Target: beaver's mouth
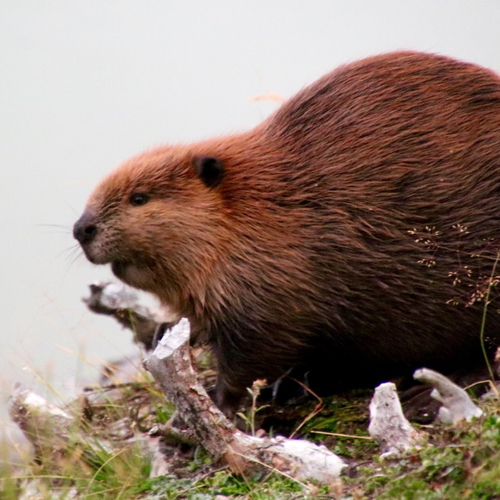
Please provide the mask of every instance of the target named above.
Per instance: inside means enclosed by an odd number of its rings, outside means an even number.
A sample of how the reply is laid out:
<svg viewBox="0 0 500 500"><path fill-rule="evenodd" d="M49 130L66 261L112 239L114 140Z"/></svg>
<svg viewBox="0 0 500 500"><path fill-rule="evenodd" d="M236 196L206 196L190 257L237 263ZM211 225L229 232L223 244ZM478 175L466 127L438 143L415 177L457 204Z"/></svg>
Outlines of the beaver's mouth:
<svg viewBox="0 0 500 500"><path fill-rule="evenodd" d="M99 251L99 248L96 249L93 245L81 244L81 247L88 261L96 265L101 265L108 264L110 261L106 254Z"/></svg>

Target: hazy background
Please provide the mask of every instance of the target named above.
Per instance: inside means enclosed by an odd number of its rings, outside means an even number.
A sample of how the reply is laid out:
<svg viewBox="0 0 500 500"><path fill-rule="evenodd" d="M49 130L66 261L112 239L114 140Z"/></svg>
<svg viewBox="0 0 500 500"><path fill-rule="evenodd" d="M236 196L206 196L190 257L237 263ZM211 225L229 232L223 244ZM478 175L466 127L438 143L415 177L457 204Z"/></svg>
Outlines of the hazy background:
<svg viewBox="0 0 500 500"><path fill-rule="evenodd" d="M272 93L287 97L339 64L373 54L399 49L415 49L449 55L488 66L500 72L500 1L399 0L333 1L253 0L249 1L85 0L0 0L0 390L0 425L9 430L4 401L16 380L45 393L45 380L58 392L70 393L74 386L93 379L102 360L132 354L131 335L120 330L111 320L90 315L81 301L90 282L112 276L108 269L93 267L77 254L70 230L94 184L113 167L142 149L165 142L188 141L253 127L278 105L273 101L251 100L256 96Z"/></svg>

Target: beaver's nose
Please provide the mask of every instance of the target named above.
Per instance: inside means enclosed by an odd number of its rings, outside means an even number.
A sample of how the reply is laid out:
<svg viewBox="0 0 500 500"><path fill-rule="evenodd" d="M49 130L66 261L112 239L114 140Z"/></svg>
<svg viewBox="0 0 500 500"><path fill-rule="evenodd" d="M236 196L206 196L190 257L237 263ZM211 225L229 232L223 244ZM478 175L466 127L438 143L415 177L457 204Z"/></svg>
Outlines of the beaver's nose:
<svg viewBox="0 0 500 500"><path fill-rule="evenodd" d="M95 222L95 218L93 214L86 211L74 225L73 230L74 238L82 245L88 244L93 241L98 231L97 226Z"/></svg>

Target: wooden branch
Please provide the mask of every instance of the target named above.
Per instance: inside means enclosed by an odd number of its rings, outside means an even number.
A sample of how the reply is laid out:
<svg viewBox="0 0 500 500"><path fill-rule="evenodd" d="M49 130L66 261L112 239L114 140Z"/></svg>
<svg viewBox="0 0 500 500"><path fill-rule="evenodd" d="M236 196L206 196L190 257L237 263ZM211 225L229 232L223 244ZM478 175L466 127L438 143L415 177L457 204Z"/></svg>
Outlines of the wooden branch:
<svg viewBox="0 0 500 500"><path fill-rule="evenodd" d="M395 384L391 383L383 383L376 388L370 406L370 417L369 432L373 439L382 448L382 457L387 458L397 456L413 449L417 448L426 442L428 437L426 434L412 427L409 421L404 417L400 401L399 400Z"/></svg>
<svg viewBox="0 0 500 500"><path fill-rule="evenodd" d="M247 435L238 430L214 404L198 380L197 375L192 366L188 343L190 332L189 320L183 319L163 336L156 349L145 362L146 367L158 382L167 396L176 406L178 414L193 431L198 441L202 445L217 464L226 464L233 472L245 475L250 475L270 469L279 471L298 480L314 479L324 484L338 484L340 471L345 465L343 461L323 446L319 446L304 440L289 440L282 438L259 438Z"/></svg>
<svg viewBox="0 0 500 500"><path fill-rule="evenodd" d="M153 349L153 341L155 333L162 323L155 316L150 310L143 306L139 305L137 295L133 289L121 283L106 282L104 283L96 283L89 286L90 290L90 296L82 300L92 312L113 317L123 327L129 329L133 332L135 342L141 344L148 350Z"/></svg>
<svg viewBox="0 0 500 500"><path fill-rule="evenodd" d="M454 424L464 419L469 422L472 418L478 418L483 414L482 410L473 403L466 391L455 384L449 379L443 375L433 370L425 368L422 368L414 372L415 379L428 384L434 388L430 396L442 403L443 406L439 409L438 416L442 422Z"/></svg>
<svg viewBox="0 0 500 500"><path fill-rule="evenodd" d="M11 400L9 412L12 421L16 423L33 446L35 459L39 461L42 457L51 456L55 464L67 455L66 454L74 420L72 416L58 407L47 402L44 398L33 392L18 386L15 390Z"/></svg>

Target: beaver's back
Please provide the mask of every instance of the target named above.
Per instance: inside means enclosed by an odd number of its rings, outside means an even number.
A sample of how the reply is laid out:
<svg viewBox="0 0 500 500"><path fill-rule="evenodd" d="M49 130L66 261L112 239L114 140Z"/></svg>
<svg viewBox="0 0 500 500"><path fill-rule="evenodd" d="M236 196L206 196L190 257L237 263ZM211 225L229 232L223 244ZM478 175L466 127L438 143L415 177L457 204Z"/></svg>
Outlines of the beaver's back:
<svg viewBox="0 0 500 500"><path fill-rule="evenodd" d="M238 214L238 231L245 233L247 263L239 263L240 277L228 280L240 291L226 318L216 320L217 352L230 387L236 381L280 373L300 361L329 375L331 386L379 380L423 365L448 370L481 356L479 337L484 293L493 270L500 237L500 80L488 70L442 57L415 53L400 53L376 57L340 68L300 92L259 128L259 146L253 151L248 142L241 144L246 161L238 160L233 170L231 158L219 153L228 165L227 189L236 184L253 198L232 199L231 211ZM493 334L500 326L496 311L490 313L488 333Z"/></svg>

